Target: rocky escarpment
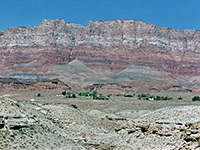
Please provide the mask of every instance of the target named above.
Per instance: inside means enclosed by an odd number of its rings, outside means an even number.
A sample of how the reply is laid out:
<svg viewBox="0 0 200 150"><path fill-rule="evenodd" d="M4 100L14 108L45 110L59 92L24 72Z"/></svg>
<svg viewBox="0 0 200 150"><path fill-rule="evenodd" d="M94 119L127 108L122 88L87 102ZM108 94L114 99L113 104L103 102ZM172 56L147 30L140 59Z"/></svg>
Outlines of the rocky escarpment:
<svg viewBox="0 0 200 150"><path fill-rule="evenodd" d="M199 66L200 62L200 31L190 30L183 31L164 27L158 27L152 24L149 24L133 20L96 21L97 22L91 21L88 26L82 26L71 23L67 23L59 19L57 20L44 20L40 25L32 27L18 27L10 28L0 32L0 68L2 74L8 74L11 72L48 72L48 67L46 66L57 64L67 64L76 58L80 60L90 67L107 73L112 72L118 72L132 65L147 66L155 68L158 70L165 71L179 75L189 75L191 76L200 75L200 70Z"/></svg>
<svg viewBox="0 0 200 150"><path fill-rule="evenodd" d="M98 136L91 139L87 142L96 145L108 145L116 150L125 149L138 149L136 150L143 149L152 150L152 149L156 150L163 149L184 149L182 150L191 149L195 150L200 148L200 134L199 130L200 126L199 118L198 113L199 115L199 106L184 106L186 107L166 108L147 113L140 117L136 119L125 119L125 123L120 126L115 128L115 132L111 135L108 134L103 136ZM116 120L116 116L112 116L106 119L112 120ZM194 118L189 117L194 115Z"/></svg>
<svg viewBox="0 0 200 150"><path fill-rule="evenodd" d="M6 78L1 78L0 76L0 91L58 91L65 90L70 91L71 89L71 87L58 79L51 79L53 80L47 79L30 79Z"/></svg>
<svg viewBox="0 0 200 150"><path fill-rule="evenodd" d="M199 106L187 106L183 107L171 108L166 108L154 111L155 112L148 113L141 117L137 119L128 121L123 125L119 128L115 128L117 132L123 135L127 135L127 140L123 145L122 147L139 149L143 144L143 148L148 149L198 149L200 146L200 131L199 133L200 124L198 115L199 113ZM190 118L191 115L194 115L194 118Z"/></svg>

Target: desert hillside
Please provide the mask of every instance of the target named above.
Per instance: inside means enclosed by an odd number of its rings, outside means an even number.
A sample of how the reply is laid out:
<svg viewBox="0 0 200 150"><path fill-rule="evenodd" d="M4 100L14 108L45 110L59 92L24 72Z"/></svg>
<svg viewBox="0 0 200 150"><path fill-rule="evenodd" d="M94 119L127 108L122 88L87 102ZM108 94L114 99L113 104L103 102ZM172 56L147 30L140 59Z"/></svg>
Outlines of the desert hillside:
<svg viewBox="0 0 200 150"><path fill-rule="evenodd" d="M178 100L168 101L146 101L130 98L116 98L114 97L107 101L96 100L67 99L62 97L58 97L52 92L45 92L41 93L41 97L36 97L34 92L12 92L2 93L1 91L0 106L1 104L0 119L0 149L10 150L15 149L19 150L24 149L43 149L48 150L52 149L69 150L123 150L137 150L142 149L151 150L170 149L197 150L200 146L200 104L197 102L193 102L188 100L176 101Z"/></svg>

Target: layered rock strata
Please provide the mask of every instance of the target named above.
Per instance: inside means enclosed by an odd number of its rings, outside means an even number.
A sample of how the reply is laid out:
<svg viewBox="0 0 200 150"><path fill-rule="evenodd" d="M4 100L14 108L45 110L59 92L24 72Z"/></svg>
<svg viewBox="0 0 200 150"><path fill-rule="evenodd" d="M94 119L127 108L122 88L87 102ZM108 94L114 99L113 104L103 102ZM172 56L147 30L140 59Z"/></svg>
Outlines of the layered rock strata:
<svg viewBox="0 0 200 150"><path fill-rule="evenodd" d="M0 91L60 91L62 90L71 91L71 87L58 79L51 79L53 80L47 79L34 79L36 80L30 79L26 79L8 78L1 78L0 76Z"/></svg>
<svg viewBox="0 0 200 150"><path fill-rule="evenodd" d="M184 75L195 76L200 75L200 31L190 30L183 31L164 27L159 27L152 24L144 23L140 21L130 20L98 21L90 21L88 26L82 26L71 23L67 23L59 19L57 20L44 20L41 25L30 27L13 27L0 32L0 69L2 74L8 74L11 72L48 72L48 68L44 67L46 66L58 64L67 64L76 58L80 60L89 67L107 73L119 72L127 68L132 65L147 66L155 68L158 70L165 71L178 75Z"/></svg>

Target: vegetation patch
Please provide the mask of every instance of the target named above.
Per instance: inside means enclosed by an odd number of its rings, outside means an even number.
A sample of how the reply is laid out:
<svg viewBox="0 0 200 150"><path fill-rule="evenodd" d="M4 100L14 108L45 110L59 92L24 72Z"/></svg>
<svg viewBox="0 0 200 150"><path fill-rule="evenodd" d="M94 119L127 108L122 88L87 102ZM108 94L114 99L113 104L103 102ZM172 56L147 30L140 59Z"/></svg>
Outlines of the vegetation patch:
<svg viewBox="0 0 200 150"><path fill-rule="evenodd" d="M171 97L163 96L159 96L151 95L148 93L149 94L140 93L142 94L138 94L139 99L144 100L172 100L172 98Z"/></svg>
<svg viewBox="0 0 200 150"><path fill-rule="evenodd" d="M179 100L183 100L183 98L181 97L176 98Z"/></svg>
<svg viewBox="0 0 200 150"><path fill-rule="evenodd" d="M200 101L200 97L198 96L194 96L192 99L192 101Z"/></svg>
<svg viewBox="0 0 200 150"><path fill-rule="evenodd" d="M62 95L66 98L79 98L84 99L82 98L86 99L101 100L109 100L109 96L106 96L101 93L97 93L97 91L90 92L86 91L82 92L68 92L64 91L63 93L62 91Z"/></svg>
<svg viewBox="0 0 200 150"><path fill-rule="evenodd" d="M39 93L38 92L37 97L41 97L41 94Z"/></svg>

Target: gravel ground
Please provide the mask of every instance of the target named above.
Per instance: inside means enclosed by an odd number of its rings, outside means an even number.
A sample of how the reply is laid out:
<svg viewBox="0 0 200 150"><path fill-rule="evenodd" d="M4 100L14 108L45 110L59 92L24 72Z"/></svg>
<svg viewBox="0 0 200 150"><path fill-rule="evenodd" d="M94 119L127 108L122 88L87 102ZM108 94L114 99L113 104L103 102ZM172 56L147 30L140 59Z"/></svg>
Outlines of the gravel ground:
<svg viewBox="0 0 200 150"><path fill-rule="evenodd" d="M0 106L1 104L0 119L0 149L75 149L112 150L143 149L147 150L168 149L199 149L200 145L200 102L192 102L191 99L194 95L191 93L164 93L163 96L184 97L184 100L154 101L139 100L135 98L112 97L111 100L103 101L99 100L66 99L61 96L55 96L59 93L54 92L0 92ZM41 93L41 97L37 97L37 93Z"/></svg>

